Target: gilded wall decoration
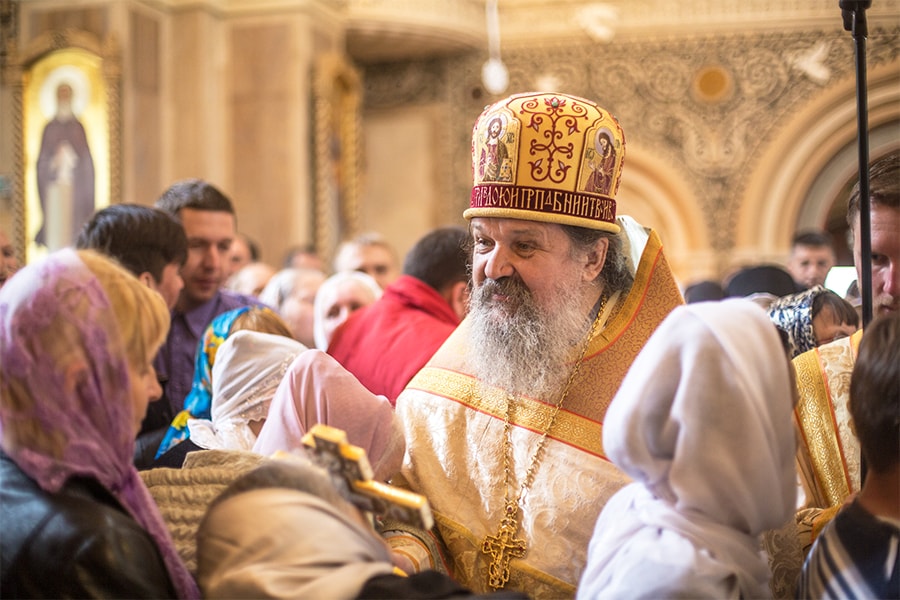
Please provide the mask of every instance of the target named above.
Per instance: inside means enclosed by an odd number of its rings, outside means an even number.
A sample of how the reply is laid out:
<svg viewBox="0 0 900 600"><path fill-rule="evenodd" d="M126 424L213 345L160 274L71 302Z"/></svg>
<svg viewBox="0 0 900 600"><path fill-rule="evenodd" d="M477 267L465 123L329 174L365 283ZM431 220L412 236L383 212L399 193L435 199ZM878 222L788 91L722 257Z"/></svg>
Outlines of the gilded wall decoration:
<svg viewBox="0 0 900 600"><path fill-rule="evenodd" d="M361 151L360 133L361 87L359 74L342 56L335 54L324 54L317 60L314 70L313 98L315 183L315 243L317 252L326 264L330 264L335 249L340 242L359 234L359 170Z"/></svg>
<svg viewBox="0 0 900 600"><path fill-rule="evenodd" d="M595 99L619 118L629 143L639 143L682 174L703 210L714 251L725 253L733 247L737 217L749 173L762 150L792 113L831 85L855 77L854 41L837 18L834 29L639 40L608 44L557 43L504 49L503 56L511 77L507 93L535 90L539 84L550 82L562 91ZM467 206L471 180L469 157L471 126L483 107L495 99L486 94L480 84L481 53L453 58L366 68L366 108L437 102L446 106L446 163L452 175L441 195L454 199L453 211ZM869 27L868 69L897 60L900 53L900 28Z"/></svg>

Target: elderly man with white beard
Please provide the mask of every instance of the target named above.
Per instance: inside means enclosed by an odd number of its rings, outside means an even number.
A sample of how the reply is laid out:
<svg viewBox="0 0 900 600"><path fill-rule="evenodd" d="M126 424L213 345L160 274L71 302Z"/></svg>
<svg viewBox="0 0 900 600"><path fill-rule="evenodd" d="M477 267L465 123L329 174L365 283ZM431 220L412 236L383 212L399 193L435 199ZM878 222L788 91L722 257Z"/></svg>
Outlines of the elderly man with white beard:
<svg viewBox="0 0 900 600"><path fill-rule="evenodd" d="M408 446L399 481L430 499L437 526L426 535L386 523L385 538L418 569L443 568L476 593L505 589L523 591L535 598L572 597L584 566L591 529L605 502L629 480L605 458L601 440L603 416L633 358L659 323L682 299L655 233L627 217L616 217L616 201L625 149L623 133L614 117L591 101L563 94L530 93L511 96L486 108L474 127L472 144L474 183L469 209L463 213L470 226L473 259L472 292L469 315L398 398L396 410L404 423ZM509 149L508 181L491 181L477 168L482 146L490 141L489 126L500 120L500 137ZM600 194L588 185L591 161L600 151L600 137L613 140L617 158L609 192Z"/></svg>

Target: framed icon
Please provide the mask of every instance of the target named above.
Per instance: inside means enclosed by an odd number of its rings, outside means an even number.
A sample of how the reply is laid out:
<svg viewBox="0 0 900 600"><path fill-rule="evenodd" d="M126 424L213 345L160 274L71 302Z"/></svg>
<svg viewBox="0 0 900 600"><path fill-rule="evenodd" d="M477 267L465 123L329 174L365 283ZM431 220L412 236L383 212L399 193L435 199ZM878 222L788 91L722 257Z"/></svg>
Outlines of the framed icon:
<svg viewBox="0 0 900 600"><path fill-rule="evenodd" d="M119 74L117 45L109 39L103 45L93 35L72 30L44 34L16 56L18 73L15 83L16 115L22 142L16 145L17 181L13 184L15 239L20 255L31 261L59 248L74 245L79 231L95 210L119 201Z"/></svg>

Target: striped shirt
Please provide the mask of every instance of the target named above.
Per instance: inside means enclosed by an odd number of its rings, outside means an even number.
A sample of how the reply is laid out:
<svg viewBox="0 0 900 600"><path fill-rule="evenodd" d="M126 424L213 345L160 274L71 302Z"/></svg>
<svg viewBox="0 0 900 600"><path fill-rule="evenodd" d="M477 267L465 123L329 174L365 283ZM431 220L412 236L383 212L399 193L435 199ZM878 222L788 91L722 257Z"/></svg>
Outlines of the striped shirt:
<svg viewBox="0 0 900 600"><path fill-rule="evenodd" d="M825 527L815 542L804 564L798 587L798 598L828 599L900 598L900 529L897 524L877 518L855 501L835 515L834 520Z"/></svg>

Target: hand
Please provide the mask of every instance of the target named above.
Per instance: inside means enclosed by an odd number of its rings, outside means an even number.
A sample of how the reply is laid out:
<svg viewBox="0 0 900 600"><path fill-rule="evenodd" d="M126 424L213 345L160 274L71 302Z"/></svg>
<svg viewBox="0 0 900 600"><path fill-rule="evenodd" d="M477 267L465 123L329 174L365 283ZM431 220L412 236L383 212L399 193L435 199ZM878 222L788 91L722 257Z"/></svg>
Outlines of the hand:
<svg viewBox="0 0 900 600"><path fill-rule="evenodd" d="M407 574L411 574L417 572L416 566L405 553L399 552L393 549L390 550L393 565Z"/></svg>

